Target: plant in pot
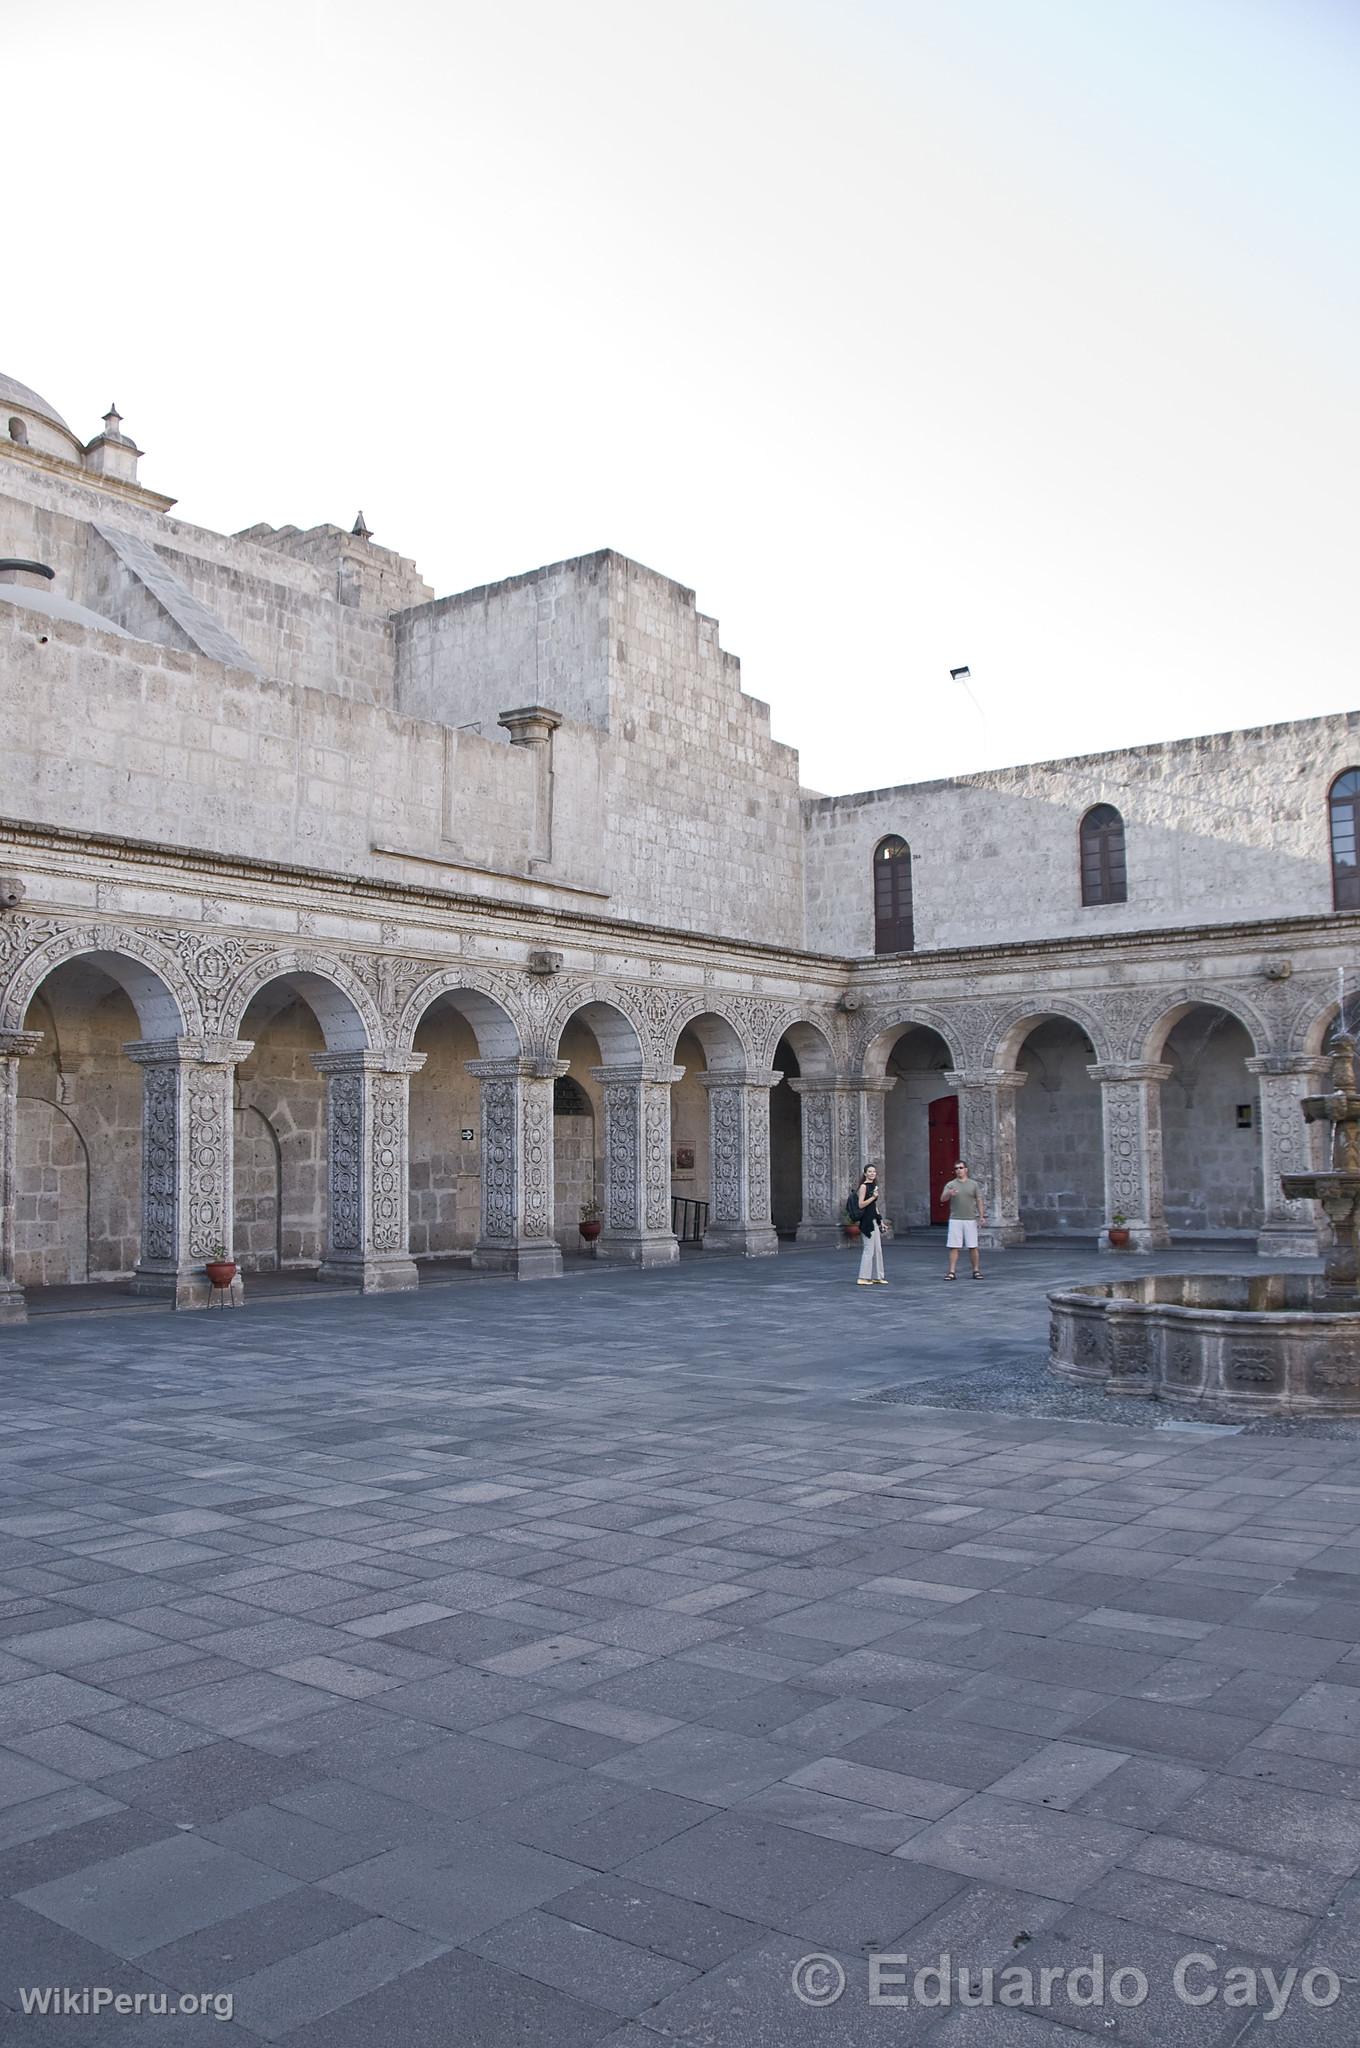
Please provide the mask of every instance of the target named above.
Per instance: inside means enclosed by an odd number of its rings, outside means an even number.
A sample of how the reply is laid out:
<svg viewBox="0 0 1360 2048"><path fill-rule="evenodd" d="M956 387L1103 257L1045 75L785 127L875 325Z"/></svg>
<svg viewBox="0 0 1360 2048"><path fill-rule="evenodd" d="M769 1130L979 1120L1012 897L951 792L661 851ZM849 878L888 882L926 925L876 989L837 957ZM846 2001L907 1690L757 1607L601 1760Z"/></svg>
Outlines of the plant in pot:
<svg viewBox="0 0 1360 2048"><path fill-rule="evenodd" d="M600 1237L602 1226L602 1212L599 1204L592 1200L582 1204L579 1213L578 1230L583 1240L591 1244Z"/></svg>
<svg viewBox="0 0 1360 2048"><path fill-rule="evenodd" d="M1129 1247L1131 1234L1128 1226L1128 1218L1121 1212L1115 1211L1107 1228L1107 1237L1111 1248L1122 1249Z"/></svg>
<svg viewBox="0 0 1360 2048"><path fill-rule="evenodd" d="M237 1264L229 1255L224 1245L219 1243L210 1250L204 1269L213 1288L228 1288L232 1283L237 1273Z"/></svg>

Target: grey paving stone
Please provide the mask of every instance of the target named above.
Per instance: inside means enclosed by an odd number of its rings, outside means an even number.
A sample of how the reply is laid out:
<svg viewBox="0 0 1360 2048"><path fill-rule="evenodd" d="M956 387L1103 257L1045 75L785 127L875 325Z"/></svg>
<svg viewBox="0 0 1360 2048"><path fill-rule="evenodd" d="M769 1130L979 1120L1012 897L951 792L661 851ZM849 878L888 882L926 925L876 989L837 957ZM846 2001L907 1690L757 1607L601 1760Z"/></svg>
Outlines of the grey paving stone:
<svg viewBox="0 0 1360 2048"><path fill-rule="evenodd" d="M807 1904L789 1908L771 1907L767 1915L775 1929L804 1937L810 1945L842 1956L899 1949L912 1930L964 1890L964 1880L952 1873L894 1858L879 1860L876 1865Z"/></svg>
<svg viewBox="0 0 1360 2048"><path fill-rule="evenodd" d="M1044 1747L1043 1742L1029 1737L989 1731L958 1723L933 1725L908 1716L844 1745L841 1754L850 1760L969 1790L983 1791L1008 1772L1020 1766Z"/></svg>
<svg viewBox="0 0 1360 2048"><path fill-rule="evenodd" d="M296 1890L145 1953L141 1966L157 1978L180 1989L224 1988L281 1960L298 1954L365 1920L365 1911L351 1902L305 1885Z"/></svg>
<svg viewBox="0 0 1360 2048"><path fill-rule="evenodd" d="M868 2006L868 1967L857 1958L844 1959L845 1989L833 2004L815 2007L800 2002L793 1990L794 1971L805 1954L797 1940L775 1935L666 1998L646 2015L645 2027L656 2038L704 2044L704 2048L864 2048L864 2044L883 2038L885 2013ZM892 2039L914 2048L939 2017L893 2012Z"/></svg>
<svg viewBox="0 0 1360 2048"><path fill-rule="evenodd" d="M482 1818L489 1829L600 1871L609 1871L712 1816L713 1807L656 1790L634 1793L621 1785L564 1786L561 1797L551 1793L502 1807Z"/></svg>
<svg viewBox="0 0 1360 2048"><path fill-rule="evenodd" d="M876 1865L873 1852L823 1839L772 1822L736 1813L715 1816L623 1866L622 1875L741 1917L764 1919L769 1908L793 1907L810 1902Z"/></svg>
<svg viewBox="0 0 1360 2048"><path fill-rule="evenodd" d="M1345 1802L1245 1779L1221 1777L1201 1788L1178 1808L1169 1827L1179 1837L1300 1862L1340 1878L1351 1875L1360 1865L1360 1811Z"/></svg>
<svg viewBox="0 0 1360 2048"><path fill-rule="evenodd" d="M702 1972L755 1943L765 1930L761 1925L634 1879L600 1877L549 1900L543 1910L576 1924L615 1937L629 1945L672 1958Z"/></svg>
<svg viewBox="0 0 1360 2048"><path fill-rule="evenodd" d="M1310 1915L1291 1912L1192 1886L1151 1878L1130 1869L1112 1870L1093 1887L1085 1901L1093 1910L1194 1938L1201 1938L1246 1949L1264 1957L1285 1959L1294 1957L1316 1923Z"/></svg>
<svg viewBox="0 0 1360 2048"><path fill-rule="evenodd" d="M314 1782L318 1774L299 1758L276 1759L236 1742L218 1742L119 1771L100 1783L100 1788L127 1805L155 1813L173 1822L195 1823L219 1820L226 1815Z"/></svg>
<svg viewBox="0 0 1360 2048"><path fill-rule="evenodd" d="M622 1782L651 1787L719 1806L731 1805L786 1776L789 1753L777 1744L692 1724L654 1738L594 1767L598 1774Z"/></svg>
<svg viewBox="0 0 1360 2048"><path fill-rule="evenodd" d="M629 2016L642 2013L698 1974L692 1967L573 1922L558 1914L537 1910L469 1942L471 1952L614 2014Z"/></svg>
<svg viewBox="0 0 1360 2048"><path fill-rule="evenodd" d="M108 1803L110 1810L97 1816L78 1819L0 1850L0 1896L7 1896L111 1858L129 1849L166 1838L174 1832L173 1825L156 1816Z"/></svg>
<svg viewBox="0 0 1360 2048"><path fill-rule="evenodd" d="M476 2048L526 2048L552 2042L552 2048L586 2048L617 2029L617 2016L475 1955L455 1953L442 1956L322 2018L292 2030L288 2048L392 2048L392 2044L476 2043Z"/></svg>
<svg viewBox="0 0 1360 2048"><path fill-rule="evenodd" d="M105 1659L142 1651L153 1652L159 1647L159 1638L145 1631L111 1619L92 1619L43 1628L36 1632L6 1637L5 1652L48 1670L67 1671Z"/></svg>
<svg viewBox="0 0 1360 2048"><path fill-rule="evenodd" d="M59 2040L64 2036L76 2040L93 2030L77 2018L52 2017L46 2025L35 2016L16 2018L21 1989L28 1987L103 1985L114 1991L149 1992L163 1988L163 1982L143 1969L11 1900L0 1901L0 2040L40 2037L45 2032Z"/></svg>
<svg viewBox="0 0 1360 2048"><path fill-rule="evenodd" d="M1219 1846L1194 1843L1163 1834L1146 1836L1128 1860L1134 1870L1288 1909L1317 1914L1325 1909L1336 1889L1336 1878L1309 1866Z"/></svg>
<svg viewBox="0 0 1360 2048"><path fill-rule="evenodd" d="M1225 1713L1137 1699L1118 1699L1074 1725L1083 1740L1198 1764L1217 1764L1240 1748L1258 1732L1262 1723Z"/></svg>
<svg viewBox="0 0 1360 2048"><path fill-rule="evenodd" d="M399 1760L387 1763L363 1775L361 1782L372 1790L455 1819L466 1819L538 1788L562 1783L573 1776L573 1767L536 1754L512 1751L465 1736L446 1737Z"/></svg>
<svg viewBox="0 0 1360 2048"><path fill-rule="evenodd" d="M117 1697L63 1675L47 1674L0 1685L0 1743L12 1735L78 1718L84 1720L121 1705Z"/></svg>
<svg viewBox="0 0 1360 2048"><path fill-rule="evenodd" d="M589 1874L583 1866L504 1839L473 1822L451 1825L437 1841L396 1849L323 1880L323 1887L404 1924L459 1943L578 1885Z"/></svg>
<svg viewBox="0 0 1360 2048"><path fill-rule="evenodd" d="M19 1893L18 1902L121 1956L131 1958L293 1889L294 1881L206 1840L180 1833Z"/></svg>
<svg viewBox="0 0 1360 2048"><path fill-rule="evenodd" d="M341 2014L344 2007L446 1952L443 1941L376 1917L337 1933L296 1954L281 1959L231 1983L235 2013L241 2024L268 2040L278 2040L326 2015Z"/></svg>
<svg viewBox="0 0 1360 2048"><path fill-rule="evenodd" d="M1164 1821L1206 1780L1206 1772L1189 1766L1158 1762L1143 1758L1131 1758L1112 1773L1102 1777L1076 1799L1072 1810L1092 1818L1106 1820L1140 1829L1152 1829Z"/></svg>
<svg viewBox="0 0 1360 2048"><path fill-rule="evenodd" d="M987 1792L974 1797L909 1840L898 1853L913 1861L923 1861L1001 1886L1024 1887L1056 1899L1075 1900L1087 1886L1136 1847L1139 1838L1131 1829L1001 1798Z"/></svg>

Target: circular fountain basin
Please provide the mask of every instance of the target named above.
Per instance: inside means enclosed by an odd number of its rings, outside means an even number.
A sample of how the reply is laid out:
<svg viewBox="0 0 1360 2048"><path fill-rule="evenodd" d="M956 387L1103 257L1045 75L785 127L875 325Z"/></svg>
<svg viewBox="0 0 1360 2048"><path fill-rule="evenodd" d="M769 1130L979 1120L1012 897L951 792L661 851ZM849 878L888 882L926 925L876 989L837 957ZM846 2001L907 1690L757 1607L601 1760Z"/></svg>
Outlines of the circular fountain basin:
<svg viewBox="0 0 1360 2048"><path fill-rule="evenodd" d="M1213 1406L1232 1418L1279 1413L1320 1417L1360 1414L1360 1308L1338 1307L1322 1276L1265 1272L1260 1274L1149 1275L1051 1291L1049 1369L1069 1380L1183 1407Z"/></svg>

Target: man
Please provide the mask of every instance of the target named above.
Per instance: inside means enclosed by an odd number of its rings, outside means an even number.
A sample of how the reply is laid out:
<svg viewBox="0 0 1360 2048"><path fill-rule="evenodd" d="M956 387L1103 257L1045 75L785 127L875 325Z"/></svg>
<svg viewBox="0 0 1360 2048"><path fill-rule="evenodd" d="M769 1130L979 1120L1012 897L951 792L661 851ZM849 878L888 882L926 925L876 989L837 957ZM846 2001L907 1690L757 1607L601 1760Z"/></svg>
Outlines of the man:
<svg viewBox="0 0 1360 2048"><path fill-rule="evenodd" d="M949 1205L949 1218L947 1237L948 1259L947 1281L956 1281L959 1250L967 1247L970 1255L973 1280L980 1280L978 1241L979 1224L986 1222L984 1198L980 1186L970 1178L967 1163L959 1160L954 1167L954 1176L942 1190L941 1200Z"/></svg>

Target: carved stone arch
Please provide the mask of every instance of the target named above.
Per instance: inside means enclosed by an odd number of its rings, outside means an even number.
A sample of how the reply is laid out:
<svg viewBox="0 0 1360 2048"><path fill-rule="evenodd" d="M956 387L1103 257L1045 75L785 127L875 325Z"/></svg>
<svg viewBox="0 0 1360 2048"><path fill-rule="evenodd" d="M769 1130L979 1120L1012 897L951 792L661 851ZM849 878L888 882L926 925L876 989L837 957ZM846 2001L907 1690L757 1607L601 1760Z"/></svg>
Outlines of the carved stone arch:
<svg viewBox="0 0 1360 2048"><path fill-rule="evenodd" d="M875 1079L883 1079L894 1044L903 1033L918 1027L934 1031L944 1042L955 1068L970 1064L958 1016L929 1004L909 1004L871 1012L858 1021L851 1043L851 1070Z"/></svg>
<svg viewBox="0 0 1360 2048"><path fill-rule="evenodd" d="M78 958L90 959L123 987L137 1012L142 1033L150 1039L198 1035L203 1026L197 994L170 945L147 929L99 923L42 930L49 933L18 958L0 994L0 1028L20 1031L31 1000L44 979L56 968Z"/></svg>
<svg viewBox="0 0 1360 2048"><path fill-rule="evenodd" d="M1034 1028L1045 1020L1054 1019L1071 1023L1084 1032L1092 1047L1094 1062L1107 1062L1113 1057L1105 1019L1094 1007L1065 994L1039 995L1026 1002L1017 1002L993 1014L989 1035L990 1043L981 1065L1008 1072L1014 1070L1028 1030L1019 1028L1025 1025Z"/></svg>
<svg viewBox="0 0 1360 2048"><path fill-rule="evenodd" d="M541 1042L536 1049L544 1058L555 1058L566 1025L577 1011L598 1003L621 1014L637 1034L642 1058L664 1059L666 1054L655 1049L658 1036L656 1022L639 1001L637 991L628 985L601 979L575 984L563 994L543 1024Z"/></svg>
<svg viewBox="0 0 1360 2048"><path fill-rule="evenodd" d="M1335 975L1310 977L1291 1010L1282 1051L1317 1056L1324 1054L1337 1023L1339 1006L1336 994ZM1360 994L1350 989L1346 995L1346 1012L1353 1031L1360 1020Z"/></svg>
<svg viewBox="0 0 1360 2048"><path fill-rule="evenodd" d="M357 974L339 956L318 949L285 946L255 957L231 982L222 999L223 1034L236 1039L252 997L274 980L296 977L300 983L299 991L315 1011L329 1050L383 1050L387 1035L376 1002ZM345 1000L330 1005L324 996L327 987Z"/></svg>
<svg viewBox="0 0 1360 2048"><path fill-rule="evenodd" d="M1171 990L1163 990L1147 1004L1135 1022L1129 1036L1127 1051L1114 1054L1140 1063L1160 1061L1166 1037L1179 1016L1193 1006L1204 1005L1221 1010L1235 1019L1252 1039L1252 1056L1261 1056L1271 1051L1274 1035L1262 1014L1235 989L1201 983L1182 984Z"/></svg>
<svg viewBox="0 0 1360 2048"><path fill-rule="evenodd" d="M837 1030L832 1017L790 1006L779 1018L772 1037L767 1037L761 1056L761 1065L773 1069L778 1065L778 1046L788 1036L799 1063L801 1077L829 1076L845 1068L844 1034Z"/></svg>
<svg viewBox="0 0 1360 2048"><path fill-rule="evenodd" d="M411 1052L415 1034L427 1010L443 995L466 991L482 997L500 1012L505 1028L501 1030L487 1012L467 1019L477 1042L479 1058L519 1058L529 1051L534 1033L533 1022L519 1000L519 990L512 977L476 967L454 964L427 975L410 993L392 1029L392 1045L399 1053Z"/></svg>
<svg viewBox="0 0 1360 2048"><path fill-rule="evenodd" d="M657 1057L674 1061L676 1045L681 1034L703 1017L716 1016L729 1026L739 1043L741 1061L753 1071L759 1063L759 1053L748 1018L743 1014L739 1004L726 996L716 995L712 990L681 997L672 1007L669 1021L665 1027L668 1041L663 1040L656 1050Z"/></svg>

